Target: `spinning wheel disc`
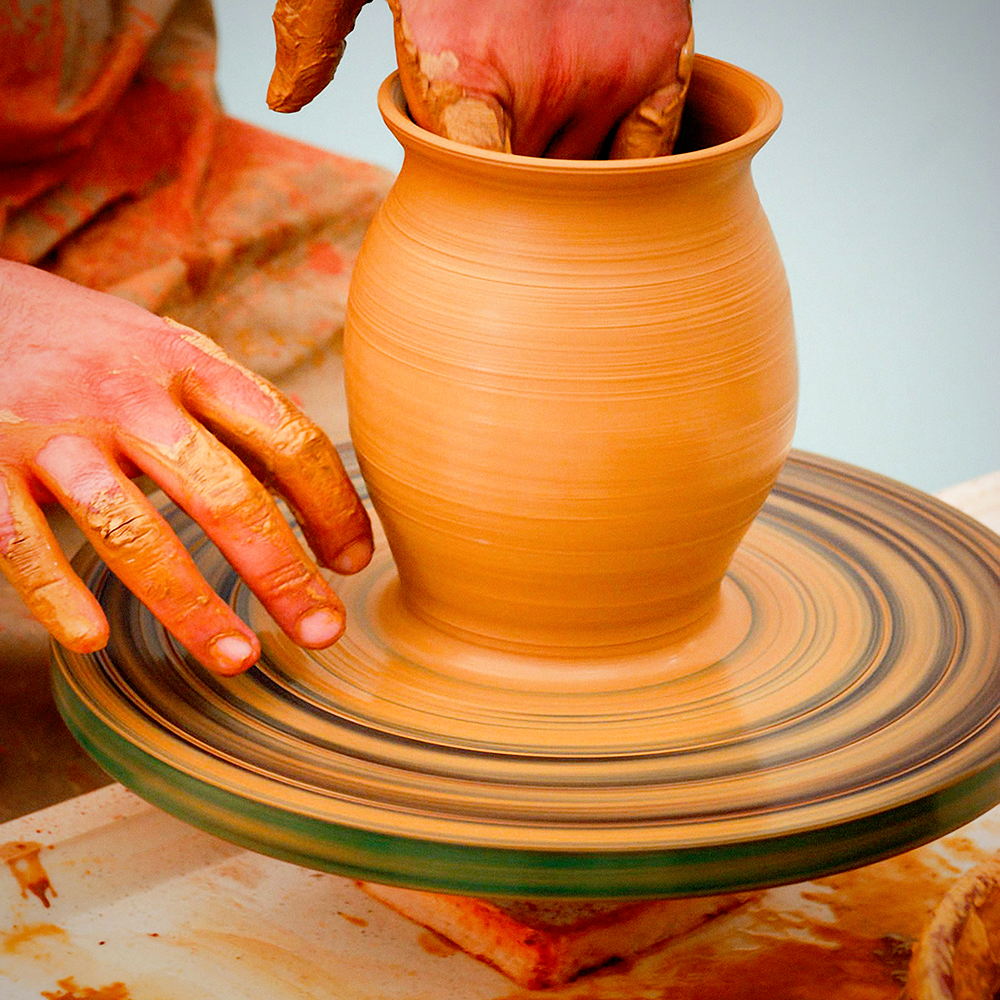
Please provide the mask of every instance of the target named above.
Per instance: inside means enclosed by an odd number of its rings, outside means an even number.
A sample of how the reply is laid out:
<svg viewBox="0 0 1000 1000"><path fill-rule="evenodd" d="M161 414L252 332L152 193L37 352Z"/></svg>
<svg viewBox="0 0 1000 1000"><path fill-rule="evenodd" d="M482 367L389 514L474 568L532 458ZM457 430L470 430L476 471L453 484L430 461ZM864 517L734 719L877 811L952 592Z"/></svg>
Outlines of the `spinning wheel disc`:
<svg viewBox="0 0 1000 1000"><path fill-rule="evenodd" d="M263 637L260 665L239 678L215 678L193 661L91 552L76 564L113 622L108 649L88 656L54 649L56 699L75 736L112 775L157 805L219 836L301 864L369 879L457 893L589 896L698 894L799 880L901 851L952 830L1000 801L1000 540L968 517L908 487L839 463L799 453L792 457L731 567L726 597L749 608L747 632L733 651L711 666L686 666L683 656L653 648L561 663L507 653L502 677L494 654L429 630L399 606L391 558L384 543L367 571L336 583L350 614L347 635L330 651L301 651L284 638L197 526L173 508L168 516L208 580Z"/></svg>

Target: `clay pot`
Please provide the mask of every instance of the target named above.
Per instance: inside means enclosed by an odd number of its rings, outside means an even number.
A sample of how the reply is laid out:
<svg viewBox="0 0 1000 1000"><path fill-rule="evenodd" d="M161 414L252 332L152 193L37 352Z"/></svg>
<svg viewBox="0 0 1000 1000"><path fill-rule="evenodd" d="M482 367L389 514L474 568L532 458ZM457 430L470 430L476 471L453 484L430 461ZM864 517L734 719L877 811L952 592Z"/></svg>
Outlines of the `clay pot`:
<svg viewBox="0 0 1000 1000"><path fill-rule="evenodd" d="M677 154L648 160L562 161L486 152L433 136L410 121L397 80L388 79L378 95L383 117L406 151L403 170L368 233L354 272L347 311L345 364L351 432L367 484L397 565L404 601L424 621L482 644L558 655L665 639L720 612L720 585L734 551L775 481L790 446L796 401L796 367L789 293L776 245L751 180L751 159L778 126L782 106L775 90L751 74L715 59L697 58Z"/></svg>
<svg viewBox="0 0 1000 1000"><path fill-rule="evenodd" d="M973 868L958 879L936 908L913 952L904 1000L994 1000L1000 987L1000 860L992 859Z"/></svg>

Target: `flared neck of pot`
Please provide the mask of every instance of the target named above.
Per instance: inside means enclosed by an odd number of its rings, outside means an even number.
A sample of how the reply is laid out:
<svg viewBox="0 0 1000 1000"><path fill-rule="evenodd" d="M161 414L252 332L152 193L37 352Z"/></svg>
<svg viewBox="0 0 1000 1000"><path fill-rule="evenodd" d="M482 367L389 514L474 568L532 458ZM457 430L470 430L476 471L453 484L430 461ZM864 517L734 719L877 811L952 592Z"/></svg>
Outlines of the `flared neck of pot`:
<svg viewBox="0 0 1000 1000"><path fill-rule="evenodd" d="M434 135L411 121L397 72L386 79L379 90L379 109L387 125L404 148L408 163L422 162L460 178L486 179L512 185L525 184L560 187L568 191L613 190L616 180L632 188L646 181L656 185L670 179L724 177L748 170L751 159L774 132L781 120L782 103L773 87L747 71L724 61L698 54L695 63L675 152L669 156L624 160L566 160L525 156L483 150Z"/></svg>

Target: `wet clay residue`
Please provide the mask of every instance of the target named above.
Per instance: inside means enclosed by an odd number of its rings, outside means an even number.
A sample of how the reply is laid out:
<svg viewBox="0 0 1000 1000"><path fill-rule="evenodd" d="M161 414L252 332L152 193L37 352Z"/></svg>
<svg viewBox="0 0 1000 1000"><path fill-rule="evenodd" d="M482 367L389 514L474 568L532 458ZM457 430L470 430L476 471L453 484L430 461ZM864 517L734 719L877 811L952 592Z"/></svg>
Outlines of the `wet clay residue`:
<svg viewBox="0 0 1000 1000"><path fill-rule="evenodd" d="M35 895L46 908L50 907L49 892L54 897L58 895L52 886L39 858L43 845L32 842L10 842L0 846L0 859L7 864L20 886L22 897L26 899L29 892Z"/></svg>
<svg viewBox="0 0 1000 1000"><path fill-rule="evenodd" d="M351 914L342 911L338 911L338 915L350 923L363 928L369 926L369 921L364 918L355 916Z"/></svg>
<svg viewBox="0 0 1000 1000"><path fill-rule="evenodd" d="M829 908L833 915L832 925L849 934L877 938L889 932L917 938L937 904L960 873L960 869L945 862L936 852L926 848L916 850L878 864L817 880L818 891L804 893L804 898L818 902ZM984 860L989 854L980 851L975 861Z"/></svg>
<svg viewBox="0 0 1000 1000"><path fill-rule="evenodd" d="M956 834L943 838L942 842L945 847L956 856L965 859L972 859L974 864L982 859L982 850L968 837L960 834Z"/></svg>
<svg viewBox="0 0 1000 1000"><path fill-rule="evenodd" d="M431 930L425 930L419 935L417 943L426 953L435 957L448 957L460 950L454 943Z"/></svg>
<svg viewBox="0 0 1000 1000"><path fill-rule="evenodd" d="M99 988L81 987L77 985L73 976L57 981L58 991L42 991L41 995L48 1000L131 1000L130 995L125 985L119 981Z"/></svg>
<svg viewBox="0 0 1000 1000"><path fill-rule="evenodd" d="M720 1000L898 1000L905 981L912 943L957 874L954 868L931 851L923 849L863 869L817 880L796 895L794 890L778 890L731 918L719 920L683 942L662 946L633 960L584 977L567 986L540 992L522 991L505 994L503 1000L526 1000L543 996L553 1000ZM787 906L781 893L792 893L793 904Z"/></svg>
<svg viewBox="0 0 1000 1000"><path fill-rule="evenodd" d="M16 954L23 945L31 943L40 937L51 936L60 936L65 937L65 930L51 923L34 923L36 924L15 925L10 931L0 931L0 950L8 954Z"/></svg>

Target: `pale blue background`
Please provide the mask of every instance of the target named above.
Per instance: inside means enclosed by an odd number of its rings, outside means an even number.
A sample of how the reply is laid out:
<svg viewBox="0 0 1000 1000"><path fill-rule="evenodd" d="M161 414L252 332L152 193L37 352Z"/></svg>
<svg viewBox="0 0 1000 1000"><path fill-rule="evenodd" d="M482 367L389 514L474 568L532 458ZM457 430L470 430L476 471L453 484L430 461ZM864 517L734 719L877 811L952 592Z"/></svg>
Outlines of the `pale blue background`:
<svg viewBox="0 0 1000 1000"><path fill-rule="evenodd" d="M959 0L952 4L917 0L786 0L694 0L697 49L743 65L774 83L785 100L785 122L755 162L758 189L780 244L792 285L803 382L796 444L883 472L931 491L1000 467L1000 166L1000 4L995 0ZM374 108L377 84L394 66L388 5L377 0L363 11L335 83L306 110L290 117L270 113L263 102L274 54L269 0L216 0L220 37L220 91L230 113L321 146L396 167L401 156Z"/></svg>

